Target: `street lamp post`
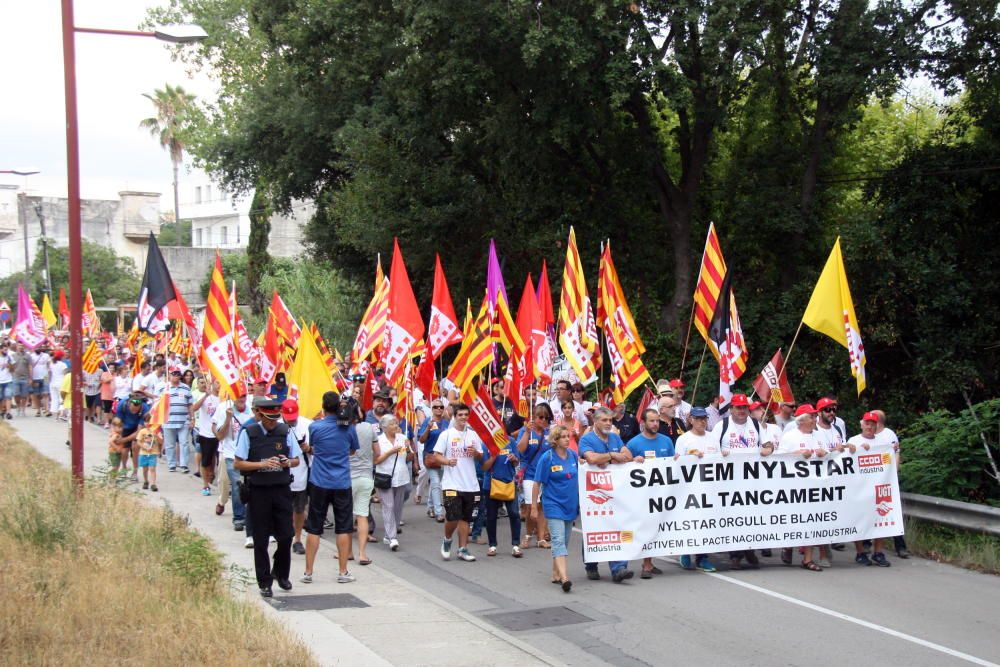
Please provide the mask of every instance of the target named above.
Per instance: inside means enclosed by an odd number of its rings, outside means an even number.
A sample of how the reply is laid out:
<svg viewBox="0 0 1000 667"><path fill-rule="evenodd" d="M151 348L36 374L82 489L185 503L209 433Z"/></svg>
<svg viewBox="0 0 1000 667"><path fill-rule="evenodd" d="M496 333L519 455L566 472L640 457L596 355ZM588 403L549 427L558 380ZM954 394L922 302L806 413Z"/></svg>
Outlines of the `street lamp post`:
<svg viewBox="0 0 1000 667"><path fill-rule="evenodd" d="M200 41L208 36L199 26L166 26L151 32L114 30L75 27L73 0L61 0L66 126L68 215L68 234L70 310L70 348L69 352L72 394L70 416L71 468L74 481L81 490L84 477L83 460L83 441L82 358L82 254L79 158L79 131L76 87L75 32L150 37L174 43L188 43Z"/></svg>

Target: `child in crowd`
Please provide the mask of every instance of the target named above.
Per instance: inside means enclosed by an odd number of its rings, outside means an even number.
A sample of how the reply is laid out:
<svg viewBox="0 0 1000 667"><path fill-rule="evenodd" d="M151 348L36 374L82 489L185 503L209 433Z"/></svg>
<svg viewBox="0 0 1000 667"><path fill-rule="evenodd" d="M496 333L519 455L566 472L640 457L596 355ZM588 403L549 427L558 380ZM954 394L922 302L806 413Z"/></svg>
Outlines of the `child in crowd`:
<svg viewBox="0 0 1000 667"><path fill-rule="evenodd" d="M116 417L110 421L110 430L108 442L108 455L111 477L117 477L120 471L125 474L122 469L122 455L123 447L119 442L123 429L123 423L120 418Z"/></svg>
<svg viewBox="0 0 1000 667"><path fill-rule="evenodd" d="M143 480L143 489L149 489L154 492L158 491L156 483L156 468L163 441L163 437L159 426L152 426L152 413L147 413L144 418L144 427L137 432L136 440L139 444L139 466L142 470Z"/></svg>

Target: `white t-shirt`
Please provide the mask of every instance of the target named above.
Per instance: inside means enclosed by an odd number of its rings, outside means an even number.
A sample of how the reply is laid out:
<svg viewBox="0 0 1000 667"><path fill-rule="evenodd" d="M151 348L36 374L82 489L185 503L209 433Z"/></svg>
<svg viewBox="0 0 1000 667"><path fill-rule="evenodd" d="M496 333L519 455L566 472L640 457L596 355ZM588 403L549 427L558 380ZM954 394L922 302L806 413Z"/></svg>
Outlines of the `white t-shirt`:
<svg viewBox="0 0 1000 667"><path fill-rule="evenodd" d="M51 357L45 352L36 353L31 355L31 380L48 380L50 370L49 368Z"/></svg>
<svg viewBox="0 0 1000 667"><path fill-rule="evenodd" d="M67 365L61 360L59 361L53 361L50 365L50 386L59 387L68 369Z"/></svg>
<svg viewBox="0 0 1000 667"><path fill-rule="evenodd" d="M4 384L12 382L13 378L12 372L8 364L13 364L13 356L8 352L0 356L0 384Z"/></svg>
<svg viewBox="0 0 1000 667"><path fill-rule="evenodd" d="M686 424L689 424L689 416L693 405L682 399L679 404L675 408L675 416L680 419Z"/></svg>
<svg viewBox="0 0 1000 667"><path fill-rule="evenodd" d="M292 481L290 487L290 491L303 491L307 488L308 476L308 466L305 461L305 456L300 456L298 464L290 470L292 477ZM300 444L309 442L309 426L313 420L299 416L294 427L289 427Z"/></svg>
<svg viewBox="0 0 1000 667"><path fill-rule="evenodd" d="M705 457L710 458L721 457L721 450L718 437L709 432L699 436L692 431L685 431L677 440L675 447L675 453L682 455L688 454L694 450L700 451Z"/></svg>
<svg viewBox="0 0 1000 667"><path fill-rule="evenodd" d="M219 397L213 394L205 395L204 400L198 410L197 415L197 422L198 435L203 437L214 438L215 436L212 428L213 418L220 403Z"/></svg>
<svg viewBox="0 0 1000 667"><path fill-rule="evenodd" d="M720 446L738 452L743 452L759 449L758 432L749 416L745 423L741 425L736 423L732 418L720 421L711 431L718 443L725 427L725 434Z"/></svg>
<svg viewBox="0 0 1000 667"><path fill-rule="evenodd" d="M876 433L871 439L865 438L862 434L858 434L848 439L848 444L855 446L859 452L867 451L871 448L885 443L880 442L878 435Z"/></svg>
<svg viewBox="0 0 1000 667"><path fill-rule="evenodd" d="M114 397L117 399L127 399L130 394L132 386L132 379L126 376L116 375L114 379Z"/></svg>
<svg viewBox="0 0 1000 667"><path fill-rule="evenodd" d="M479 492L480 488L476 475L474 458L465 452L466 446L471 446L481 453L483 452L483 444L481 440L471 427L467 426L463 432L451 427L441 433L434 448L434 452L442 454L446 459L458 459L455 466L443 465L442 489L469 492Z"/></svg>
<svg viewBox="0 0 1000 667"><path fill-rule="evenodd" d="M827 450L832 451L845 442L841 434L834 425L825 429L818 422L813 434L818 445L826 448Z"/></svg>
<svg viewBox="0 0 1000 667"><path fill-rule="evenodd" d="M819 445L816 440L815 433L803 433L797 428L784 432L779 447L776 453L783 454L800 454L806 450L815 450Z"/></svg>
<svg viewBox="0 0 1000 667"><path fill-rule="evenodd" d="M782 435L782 429L775 424L767 423L761 423L761 436L764 443L770 442L775 450L777 449L780 443Z"/></svg>
<svg viewBox="0 0 1000 667"><path fill-rule="evenodd" d="M875 439L878 445L883 445L892 446L894 450L899 450L899 442L897 434L891 429L885 427L882 431L875 434Z"/></svg>
<svg viewBox="0 0 1000 667"><path fill-rule="evenodd" d="M233 420L229 432L225 438L220 439L220 450L224 459L234 459L237 439L242 428L242 424L253 420L254 416L248 402L243 412L237 412L234 407ZM232 401L226 401L218 406L213 417L213 424L218 428L224 425L227 415L226 411L232 405Z"/></svg>
<svg viewBox="0 0 1000 667"><path fill-rule="evenodd" d="M148 375L146 379L148 391L155 396L160 396L166 391L168 384L166 375L157 378L155 372Z"/></svg>
<svg viewBox="0 0 1000 667"><path fill-rule="evenodd" d="M375 465L376 472L392 475L392 488L400 487L410 483L410 465L406 460L407 453L405 449L403 451L388 457L380 463ZM408 440L401 432L396 434L394 442L390 442L384 433L378 436L378 443L380 451L385 452L399 446L406 446Z"/></svg>
<svg viewBox="0 0 1000 667"><path fill-rule="evenodd" d="M131 387L132 391L137 392L142 392L146 390L146 376L138 374L131 380Z"/></svg>

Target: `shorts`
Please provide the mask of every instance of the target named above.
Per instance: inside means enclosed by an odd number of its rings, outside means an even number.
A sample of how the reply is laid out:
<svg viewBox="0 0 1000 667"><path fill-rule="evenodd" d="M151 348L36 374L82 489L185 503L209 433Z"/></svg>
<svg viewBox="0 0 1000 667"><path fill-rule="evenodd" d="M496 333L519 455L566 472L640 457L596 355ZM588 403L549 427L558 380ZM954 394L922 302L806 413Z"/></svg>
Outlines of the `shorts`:
<svg viewBox="0 0 1000 667"><path fill-rule="evenodd" d="M198 435L197 440L200 447L201 459L201 467L206 468L211 468L215 465L218 453L219 445L219 441L217 438Z"/></svg>
<svg viewBox="0 0 1000 667"><path fill-rule="evenodd" d="M32 380L30 386L29 393L35 395L45 395L49 393L48 382L43 379L39 380Z"/></svg>
<svg viewBox="0 0 1000 667"><path fill-rule="evenodd" d="M0 383L0 400L10 400L13 396L13 382L9 382L5 383Z"/></svg>
<svg viewBox="0 0 1000 667"><path fill-rule="evenodd" d="M525 505L529 505L532 504L532 498L536 484L536 481L524 479L522 482L522 491Z"/></svg>
<svg viewBox="0 0 1000 667"><path fill-rule="evenodd" d="M109 464L112 468L117 468L121 464L121 460L122 456L120 452L109 452L108 458Z"/></svg>
<svg viewBox="0 0 1000 667"><path fill-rule="evenodd" d="M298 491L292 491L292 509L293 513L301 514L305 511L308 501L308 489L304 490Z"/></svg>
<svg viewBox="0 0 1000 667"><path fill-rule="evenodd" d="M139 454L139 468L155 468L157 464L158 459L158 455L154 454Z"/></svg>
<svg viewBox="0 0 1000 667"><path fill-rule="evenodd" d="M100 402L100 397L99 393L94 395L85 395L86 406L88 409L93 408Z"/></svg>
<svg viewBox="0 0 1000 667"><path fill-rule="evenodd" d="M370 512L371 495L374 488L373 483L373 478L369 476L365 477L352 478L353 512L354 516L367 517Z"/></svg>
<svg viewBox="0 0 1000 667"><path fill-rule="evenodd" d="M328 489L311 484L308 491L309 495L309 509L305 525L306 533L313 535L322 535L324 530L324 524L329 506L333 505L334 515L334 533L339 534L349 534L354 532L353 523L353 499L351 489Z"/></svg>
<svg viewBox="0 0 1000 667"><path fill-rule="evenodd" d="M480 492L471 492L451 490L443 490L445 512L447 521L459 521L472 522L474 508L480 503Z"/></svg>
<svg viewBox="0 0 1000 667"><path fill-rule="evenodd" d="M104 413L111 413L114 401L107 399L101 399L102 409Z"/></svg>
<svg viewBox="0 0 1000 667"><path fill-rule="evenodd" d="M29 392L30 382L26 379L14 379L13 386L14 395L18 397L25 397L29 395L30 391Z"/></svg>

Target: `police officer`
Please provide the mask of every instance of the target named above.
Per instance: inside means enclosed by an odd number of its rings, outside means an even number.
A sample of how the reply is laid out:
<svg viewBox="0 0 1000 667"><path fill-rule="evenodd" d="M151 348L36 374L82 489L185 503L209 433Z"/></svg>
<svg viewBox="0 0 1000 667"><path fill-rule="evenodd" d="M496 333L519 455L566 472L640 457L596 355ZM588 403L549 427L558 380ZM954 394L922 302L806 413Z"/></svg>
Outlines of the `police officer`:
<svg viewBox="0 0 1000 667"><path fill-rule="evenodd" d="M235 455L234 467L243 474L250 488L251 500L247 508L254 527L254 556L256 578L262 597L272 597L272 583L275 579L282 590L291 590L290 574L291 546L293 535L291 479L290 469L298 464L301 452L294 433L281 420L281 403L274 399L259 396L254 398L253 406L258 416L257 422L242 429L239 435ZM273 536L277 543L272 569L268 553L269 536Z"/></svg>

